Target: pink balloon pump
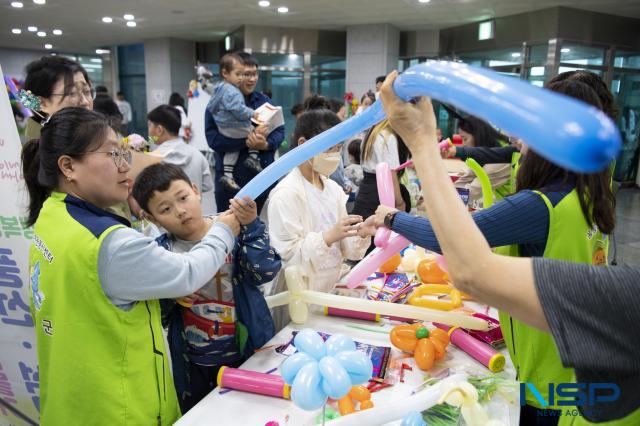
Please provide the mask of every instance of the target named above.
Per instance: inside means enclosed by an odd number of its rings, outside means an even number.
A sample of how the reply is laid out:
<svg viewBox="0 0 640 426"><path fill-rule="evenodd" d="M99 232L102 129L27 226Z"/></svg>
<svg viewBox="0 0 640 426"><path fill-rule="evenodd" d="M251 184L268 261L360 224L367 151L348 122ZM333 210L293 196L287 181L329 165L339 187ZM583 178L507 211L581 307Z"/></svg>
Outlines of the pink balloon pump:
<svg viewBox="0 0 640 426"><path fill-rule="evenodd" d="M390 207L395 207L395 201L393 183L390 169L388 163L383 162L376 165L376 176L377 186L380 204ZM380 227L376 232L374 239L375 247L384 248L387 246L391 234L391 230L385 227Z"/></svg>

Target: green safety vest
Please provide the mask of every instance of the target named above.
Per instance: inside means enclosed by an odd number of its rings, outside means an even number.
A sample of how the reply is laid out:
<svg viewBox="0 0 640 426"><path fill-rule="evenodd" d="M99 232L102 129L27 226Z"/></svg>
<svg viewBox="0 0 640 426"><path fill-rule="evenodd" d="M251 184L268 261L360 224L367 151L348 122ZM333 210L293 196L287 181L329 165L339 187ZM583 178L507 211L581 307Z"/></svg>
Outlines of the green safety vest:
<svg viewBox="0 0 640 426"><path fill-rule="evenodd" d="M54 192L45 202L34 228L34 241L30 249L30 301L35 324L39 369L41 405L40 416L42 425L170 425L179 418L180 413L163 338L158 300L137 302L128 312L116 307L103 292L98 273L98 256L100 247L106 236L123 225L108 213L74 197Z"/></svg>
<svg viewBox="0 0 640 426"><path fill-rule="evenodd" d="M510 179L502 185L494 189L494 197L496 202L516 193L516 182L517 172L519 168L520 164L521 152L514 152L512 155L511 164L511 168Z"/></svg>
<svg viewBox="0 0 640 426"><path fill-rule="evenodd" d="M504 338L520 381L533 384L544 398L549 402L548 383L556 383L576 382L573 369L563 367L555 344L551 334L542 332L519 321L504 312L500 312L500 323ZM589 226L582 212L577 192L575 188L554 207L545 195L537 191L536 192L544 201L549 211L549 233L543 257L580 263L595 264L605 263L608 251L608 238L594 227ZM518 245L495 248L496 253L512 256L520 256ZM563 408L556 406L542 407L536 398L527 392L526 400L529 405L539 408L554 409Z"/></svg>

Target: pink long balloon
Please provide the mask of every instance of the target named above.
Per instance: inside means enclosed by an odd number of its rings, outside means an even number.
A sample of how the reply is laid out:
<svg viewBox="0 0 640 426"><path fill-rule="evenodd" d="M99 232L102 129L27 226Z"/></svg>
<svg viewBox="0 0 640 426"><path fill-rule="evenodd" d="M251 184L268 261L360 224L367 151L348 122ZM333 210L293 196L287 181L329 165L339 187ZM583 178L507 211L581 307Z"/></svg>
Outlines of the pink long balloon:
<svg viewBox="0 0 640 426"><path fill-rule="evenodd" d="M388 241L388 244L383 248L379 248L375 250L357 264L346 277L347 288L353 288L361 284L364 280L378 269L378 267L392 256L412 244L406 238L400 235L397 235Z"/></svg>
<svg viewBox="0 0 640 426"><path fill-rule="evenodd" d="M376 169L376 176L377 186L380 204L390 207L395 207L395 200L393 184L391 173L388 163L382 162L377 164ZM375 247L384 248L388 243L392 231L385 227L380 227L376 232L374 239Z"/></svg>

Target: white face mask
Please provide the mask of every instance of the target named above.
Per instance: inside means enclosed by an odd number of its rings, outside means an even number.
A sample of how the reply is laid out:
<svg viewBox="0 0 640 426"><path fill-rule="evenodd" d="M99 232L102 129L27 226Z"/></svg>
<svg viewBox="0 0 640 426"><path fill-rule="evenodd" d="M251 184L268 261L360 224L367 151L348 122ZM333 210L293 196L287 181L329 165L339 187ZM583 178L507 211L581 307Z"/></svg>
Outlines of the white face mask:
<svg viewBox="0 0 640 426"><path fill-rule="evenodd" d="M328 153L324 152L316 156L312 160L312 169L316 172L322 175L327 176L331 174L336 170L340 163L340 152L332 152Z"/></svg>

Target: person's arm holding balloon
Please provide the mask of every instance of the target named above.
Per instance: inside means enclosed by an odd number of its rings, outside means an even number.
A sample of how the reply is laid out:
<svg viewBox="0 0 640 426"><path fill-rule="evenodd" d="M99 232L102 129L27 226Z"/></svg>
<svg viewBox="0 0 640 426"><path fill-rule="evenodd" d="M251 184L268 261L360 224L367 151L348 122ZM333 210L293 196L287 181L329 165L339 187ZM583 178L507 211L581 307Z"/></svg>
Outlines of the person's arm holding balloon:
<svg viewBox="0 0 640 426"><path fill-rule="evenodd" d="M394 129L403 139L413 154L414 164L423 185L423 192L431 222L447 261L449 272L453 282L462 290L469 293L482 302L488 302L500 309L508 308L515 317L542 329L549 329L533 284L533 273L530 259L508 258L494 255L483 235L476 226L451 182L440 156L436 138L436 123L432 105L428 98L422 98L416 104L406 103L399 99L393 91L392 85L398 73L393 72L386 79L381 94L384 107Z"/></svg>
<svg viewBox="0 0 640 426"><path fill-rule="evenodd" d="M446 258L448 269L455 286L479 300L506 311L526 323L542 330L552 332L564 365L576 369L578 382L602 382L628 376L629 371L635 375L640 367L640 345L634 328L627 325L640 323L640 295L638 288L640 269L637 265L606 268L541 258L522 258L501 256L493 253L458 196L439 157L431 131L433 112L429 101L422 101L417 106L401 103L391 90L392 74L383 87L381 95L393 127L403 136L413 154L418 175L424 184L424 197L430 207L428 213ZM416 125L407 125L411 118L423 114L428 115L428 121L412 120ZM607 354L593 353L593 347L606 348Z"/></svg>

